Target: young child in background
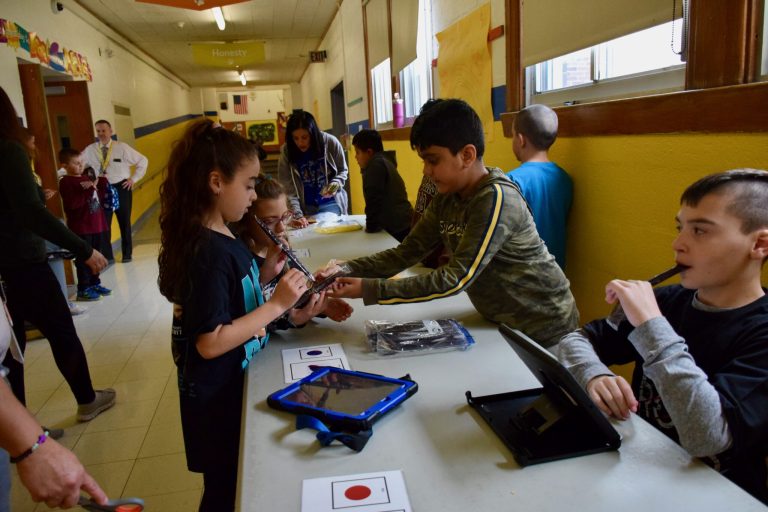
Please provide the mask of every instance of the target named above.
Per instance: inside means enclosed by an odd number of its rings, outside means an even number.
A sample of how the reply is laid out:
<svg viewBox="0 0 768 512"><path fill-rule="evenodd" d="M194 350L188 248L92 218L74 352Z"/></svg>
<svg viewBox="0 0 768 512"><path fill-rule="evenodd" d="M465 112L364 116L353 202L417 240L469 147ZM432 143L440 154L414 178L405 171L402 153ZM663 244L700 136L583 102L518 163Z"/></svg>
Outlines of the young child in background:
<svg viewBox="0 0 768 512"><path fill-rule="evenodd" d="M513 152L522 165L506 174L509 178L519 186L523 196L531 209L536 226L550 253L554 255L559 266L564 269L566 260L567 221L573 194L573 185L570 176L556 164L549 160L548 152L557 137L558 121L556 113L546 105L534 104L523 109L515 116L513 126Z"/></svg>
<svg viewBox="0 0 768 512"><path fill-rule="evenodd" d="M603 413L622 420L634 412L763 502L768 504L768 335L768 296L761 284L761 270L768 257L768 172L741 168L704 177L686 189L681 198L681 207L676 218L678 235L672 245L677 263L686 267L681 274L681 284L653 289L647 281L613 280L606 285L606 301L621 304L627 318L615 330L605 319L593 321L562 339L558 355ZM606 365L635 362L631 387L621 376L614 375Z"/></svg>
<svg viewBox="0 0 768 512"><path fill-rule="evenodd" d="M283 266L284 256L253 218L257 218L266 224L275 234L285 239L286 228L292 219L292 213L289 209L285 190L276 179L260 179L256 186L257 197L242 220L235 225L235 229L254 255L261 269L262 291L266 300L274 293L274 289L281 276L287 269L287 265ZM327 297L322 303L315 303L311 300L303 309L291 309L268 327L270 331L305 325L313 316L325 316L337 322L346 321L354 310L345 300ZM282 269L275 273L276 268Z"/></svg>
<svg viewBox="0 0 768 512"><path fill-rule="evenodd" d="M204 490L199 510L221 512L234 510L236 493L244 378L244 372L251 359L266 346L269 337L264 328L289 309L307 289L307 279L296 269L288 270L278 283L270 299L265 302L261 292L259 269L250 251L229 229L228 223L240 221L256 196L254 189L260 167L256 149L248 140L206 119L190 125L171 153L166 177L161 187L159 275L158 282L161 293L175 305L172 332L172 348L178 375L181 416L187 462L190 471L203 473Z"/></svg>
<svg viewBox="0 0 768 512"><path fill-rule="evenodd" d="M352 143L355 149L355 158L362 171L367 232L377 232L384 229L401 243L410 231L413 210L407 196L405 185L397 169L395 151L384 151L381 135L375 130L366 129L359 132L353 137Z"/></svg>
<svg viewBox="0 0 768 512"><path fill-rule="evenodd" d="M411 129L411 144L424 162L423 173L434 179L438 192L421 219L402 243L395 248L347 262L356 277L339 278L331 295L337 297L363 298L365 303L387 305L417 303L450 296L466 291L477 311L491 321L509 324L548 345L553 345L578 326L578 313L567 279L539 237L529 210L518 189L498 168L486 168L482 160L485 146L482 123L474 110L462 99L429 100L422 108ZM440 244L451 250L447 263L429 273L401 279L386 279L419 262ZM332 267L322 271L326 275L336 270Z"/></svg>
<svg viewBox="0 0 768 512"><path fill-rule="evenodd" d="M59 190L68 225L71 230L94 247L101 247L107 230L105 217L102 211L101 204L105 197L108 184L105 177L94 179L83 168L80 152L71 148L65 148L59 152L59 162L68 173L59 180ZM92 272L81 259L76 259L75 263L77 274L77 300L84 301L94 301L111 294L111 290L101 285L99 275Z"/></svg>

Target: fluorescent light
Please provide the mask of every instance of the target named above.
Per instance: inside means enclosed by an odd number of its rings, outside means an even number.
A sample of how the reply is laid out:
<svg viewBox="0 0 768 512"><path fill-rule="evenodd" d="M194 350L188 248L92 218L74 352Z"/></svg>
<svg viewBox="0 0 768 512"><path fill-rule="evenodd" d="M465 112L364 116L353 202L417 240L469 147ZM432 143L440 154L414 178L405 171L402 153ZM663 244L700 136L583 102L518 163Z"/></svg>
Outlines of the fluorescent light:
<svg viewBox="0 0 768 512"><path fill-rule="evenodd" d="M221 7L214 7L212 10L216 23L218 27L221 31L225 30L225 21L222 9Z"/></svg>
<svg viewBox="0 0 768 512"><path fill-rule="evenodd" d="M240 77L240 81L243 86L245 86L247 82L244 72L241 72L239 76Z"/></svg>

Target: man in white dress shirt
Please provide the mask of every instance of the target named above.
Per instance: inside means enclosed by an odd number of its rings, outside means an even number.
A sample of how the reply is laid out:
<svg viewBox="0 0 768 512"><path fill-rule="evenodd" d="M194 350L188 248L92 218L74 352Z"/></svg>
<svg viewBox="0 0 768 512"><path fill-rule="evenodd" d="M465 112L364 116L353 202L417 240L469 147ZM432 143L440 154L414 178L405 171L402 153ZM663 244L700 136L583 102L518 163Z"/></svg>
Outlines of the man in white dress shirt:
<svg viewBox="0 0 768 512"><path fill-rule="evenodd" d="M141 180L147 170L148 162L147 158L128 145L112 139L113 130L110 123L105 120L100 120L95 123L96 133L98 140L86 148L83 153L86 164L94 169L100 174L105 175L110 184L114 185L118 193L119 206L115 213L117 218L121 234L122 263L131 262L132 256L131 217L132 197L132 190L136 183ZM105 210L108 230L104 255L110 261L114 260L111 243L112 210ZM132 165L136 167L132 174Z"/></svg>

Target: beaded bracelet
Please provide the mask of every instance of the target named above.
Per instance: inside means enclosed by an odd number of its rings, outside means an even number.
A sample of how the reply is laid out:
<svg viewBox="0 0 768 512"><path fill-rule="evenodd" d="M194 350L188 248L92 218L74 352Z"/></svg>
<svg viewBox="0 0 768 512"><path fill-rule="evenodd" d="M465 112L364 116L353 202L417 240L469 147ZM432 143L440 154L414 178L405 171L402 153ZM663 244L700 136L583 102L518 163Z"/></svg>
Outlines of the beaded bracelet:
<svg viewBox="0 0 768 512"><path fill-rule="evenodd" d="M31 455L45 442L49 435L49 431L44 430L43 434L38 437L36 442L28 449L24 452L18 456L14 457L10 457L10 462L15 464L25 459Z"/></svg>

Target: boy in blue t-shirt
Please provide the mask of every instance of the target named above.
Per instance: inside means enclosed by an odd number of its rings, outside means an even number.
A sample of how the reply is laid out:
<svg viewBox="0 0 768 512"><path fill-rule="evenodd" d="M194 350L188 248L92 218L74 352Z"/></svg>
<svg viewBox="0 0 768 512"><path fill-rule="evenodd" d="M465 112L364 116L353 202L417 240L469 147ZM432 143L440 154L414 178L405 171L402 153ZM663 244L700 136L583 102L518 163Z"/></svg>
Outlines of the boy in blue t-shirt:
<svg viewBox="0 0 768 512"><path fill-rule="evenodd" d="M510 179L518 185L531 210L539 235L545 243L550 253L554 255L559 266L564 269L566 260L566 226L573 195L573 186L570 176L556 164L549 160L548 151L557 138L558 122L556 113L547 106L535 104L525 108L516 115L513 126L513 152L522 165L506 174Z"/></svg>

